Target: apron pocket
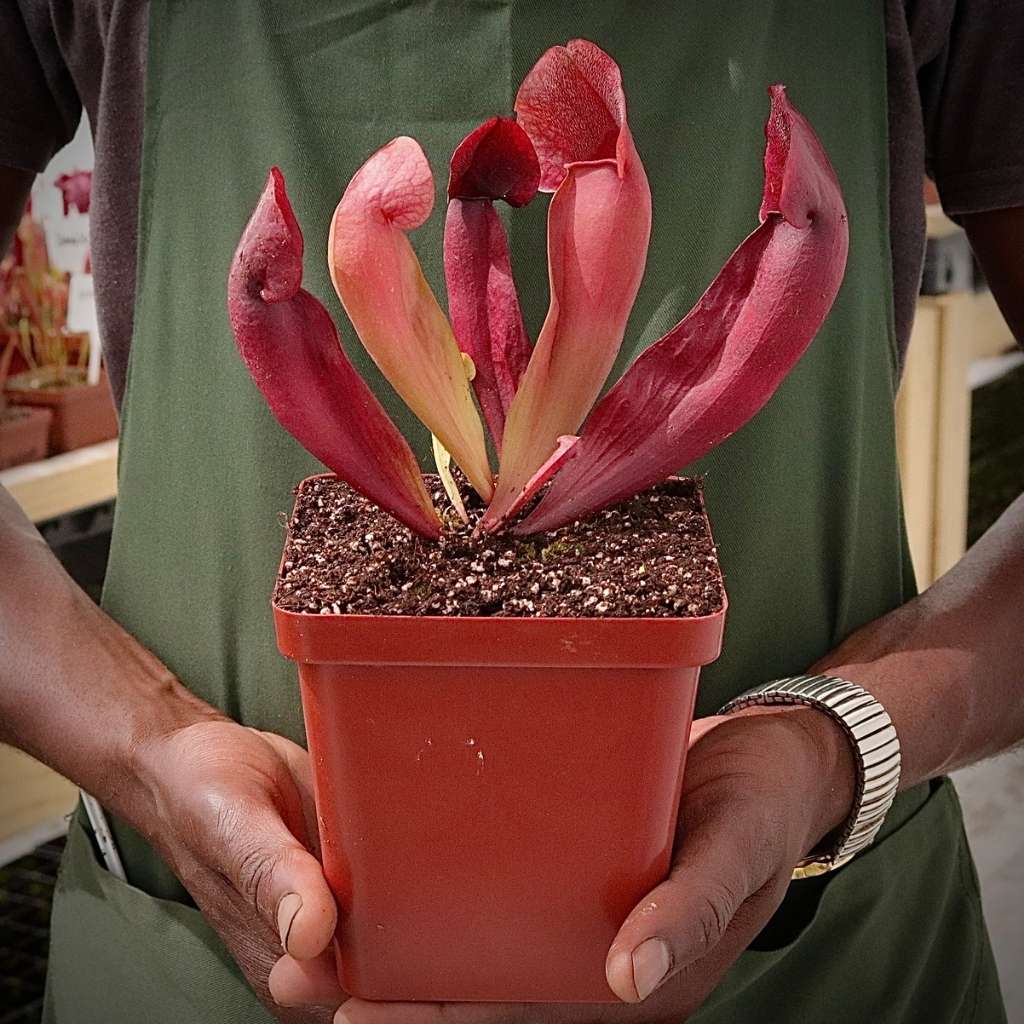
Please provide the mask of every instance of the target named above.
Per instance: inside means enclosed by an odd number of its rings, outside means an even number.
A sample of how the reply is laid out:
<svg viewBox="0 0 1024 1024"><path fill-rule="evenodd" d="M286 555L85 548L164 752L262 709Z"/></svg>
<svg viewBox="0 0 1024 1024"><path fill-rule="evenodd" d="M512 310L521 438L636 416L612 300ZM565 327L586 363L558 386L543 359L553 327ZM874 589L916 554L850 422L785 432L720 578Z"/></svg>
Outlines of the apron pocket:
<svg viewBox="0 0 1024 1024"><path fill-rule="evenodd" d="M55 891L51 923L51 945L44 1020L47 1024L180 1024L274 1024L271 1017L249 987L231 957L199 911L175 902L154 898L113 876L99 863L79 810L73 818Z"/></svg>
<svg viewBox="0 0 1024 1024"><path fill-rule="evenodd" d="M772 1020L775 1024L859 1024L871 1020L949 1024L971 1021L1006 1021L977 891L971 880L971 860L952 783L947 778L934 783L922 806L885 838L831 877L810 922L793 942L773 951L744 953L691 1024L734 1024L738 1021ZM79 812L72 821L54 901L44 1024L274 1024L201 914L183 904L151 897L108 873L99 863Z"/></svg>
<svg viewBox="0 0 1024 1024"><path fill-rule="evenodd" d="M790 943L771 950L747 950L694 1018L692 1024L723 1024L740 1020L770 1020L778 1024L828 1021L832 1024L859 1024L871 1020L949 1024L971 1020L980 979L991 974L992 959L976 887L964 883L971 858L953 785L947 777L931 782L924 802L883 839L828 878L808 922ZM998 993L990 984L979 998L990 1014L976 1019L996 1022L1003 1019Z"/></svg>

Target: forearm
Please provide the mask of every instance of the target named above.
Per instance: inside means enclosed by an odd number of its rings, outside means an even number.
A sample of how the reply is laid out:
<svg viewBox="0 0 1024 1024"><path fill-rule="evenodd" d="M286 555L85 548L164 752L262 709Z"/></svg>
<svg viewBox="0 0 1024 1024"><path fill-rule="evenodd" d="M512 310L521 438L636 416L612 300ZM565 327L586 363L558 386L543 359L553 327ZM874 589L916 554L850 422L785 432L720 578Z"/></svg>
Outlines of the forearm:
<svg viewBox="0 0 1024 1024"><path fill-rule="evenodd" d="M914 601L858 632L817 666L866 685L887 708L901 737L904 788L996 753L1024 740L1024 499L1023 495L952 570ZM1024 341L1024 208L1011 208L964 216L962 221L1004 317L1019 343Z"/></svg>
<svg viewBox="0 0 1024 1024"><path fill-rule="evenodd" d="M136 798L131 770L133 752L143 740L189 722L217 716L215 711L189 693L169 670L102 611L73 583L9 494L0 487L0 645L0 739L30 753L93 794L117 812L132 818L127 805Z"/></svg>
<svg viewBox="0 0 1024 1024"><path fill-rule="evenodd" d="M864 685L884 704L901 738L904 788L1005 750L1024 739L1024 498L1018 499L954 568L916 599L854 634L816 667Z"/></svg>

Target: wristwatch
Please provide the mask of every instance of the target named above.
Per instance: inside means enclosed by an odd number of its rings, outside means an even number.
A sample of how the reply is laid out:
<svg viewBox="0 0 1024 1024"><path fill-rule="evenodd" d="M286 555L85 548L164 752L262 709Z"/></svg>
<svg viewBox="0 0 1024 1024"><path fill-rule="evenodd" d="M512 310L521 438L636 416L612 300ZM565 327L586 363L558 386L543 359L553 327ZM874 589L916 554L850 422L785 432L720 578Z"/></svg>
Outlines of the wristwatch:
<svg viewBox="0 0 1024 1024"><path fill-rule="evenodd" d="M794 677L773 681L754 688L732 700L719 710L720 715L755 706L803 705L817 708L828 714L843 728L851 742L857 764L857 777L853 811L826 850L813 852L798 864L793 874L794 879L816 876L842 866L874 841L898 790L901 767L900 745L896 731L885 708L863 687L839 677L816 675Z"/></svg>

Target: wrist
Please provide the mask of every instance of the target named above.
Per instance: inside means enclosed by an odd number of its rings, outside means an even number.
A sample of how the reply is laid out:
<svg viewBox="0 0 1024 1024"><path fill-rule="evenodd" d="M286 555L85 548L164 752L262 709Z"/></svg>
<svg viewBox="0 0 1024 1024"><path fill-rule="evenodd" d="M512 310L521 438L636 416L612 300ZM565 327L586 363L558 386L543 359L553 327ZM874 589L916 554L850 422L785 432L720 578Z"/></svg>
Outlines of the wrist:
<svg viewBox="0 0 1024 1024"><path fill-rule="evenodd" d="M112 769L123 781L109 785L109 807L149 838L153 822L160 817L161 787L166 778L169 766L160 752L165 749L164 741L179 732L199 723L226 720L221 713L195 696L168 671L161 666L162 671L140 683L144 695L123 732L111 762Z"/></svg>
<svg viewBox="0 0 1024 1024"><path fill-rule="evenodd" d="M802 854L808 854L824 844L828 837L847 822L853 812L856 793L857 765L852 743L842 728L830 715L816 708L800 705L769 706L755 706L732 712L729 717L775 716L779 725L785 727L787 753L792 762L789 773L795 787L801 796L800 803L804 811Z"/></svg>
<svg viewBox="0 0 1024 1024"><path fill-rule="evenodd" d="M156 811L159 777L166 769L153 754L163 738L198 722L224 718L219 711L190 692L159 659L118 626L106 619L112 628L108 633L105 653L111 655L105 682L109 699L106 703L106 712L116 709L114 716L94 718L96 738L96 771L75 779L104 805L145 835Z"/></svg>
<svg viewBox="0 0 1024 1024"><path fill-rule="evenodd" d="M854 811L857 789L858 768L853 744L841 725L831 716L817 707L795 707L793 719L807 735L812 751L811 757L817 773L817 781L807 854L826 844L827 838L848 822Z"/></svg>

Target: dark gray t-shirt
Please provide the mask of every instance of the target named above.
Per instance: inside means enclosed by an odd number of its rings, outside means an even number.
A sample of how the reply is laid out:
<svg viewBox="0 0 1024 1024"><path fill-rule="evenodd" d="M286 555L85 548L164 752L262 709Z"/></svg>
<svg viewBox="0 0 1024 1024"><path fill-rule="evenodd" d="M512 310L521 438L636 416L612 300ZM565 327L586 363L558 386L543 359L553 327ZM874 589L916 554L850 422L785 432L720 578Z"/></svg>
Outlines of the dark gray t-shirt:
<svg viewBox="0 0 1024 1024"><path fill-rule="evenodd" d="M926 168L935 180L945 209L952 216L1024 205L1024 121L1020 112L1024 86L1024 9L1018 0L886 0L889 125L891 246L897 341L902 355L908 342L924 247L922 181ZM147 0L2 0L0 7L0 163L40 172L53 154L73 136L83 108L88 112L95 142L92 253L100 325L111 381L118 399L122 396L132 331L135 281L137 216L148 8Z"/></svg>

